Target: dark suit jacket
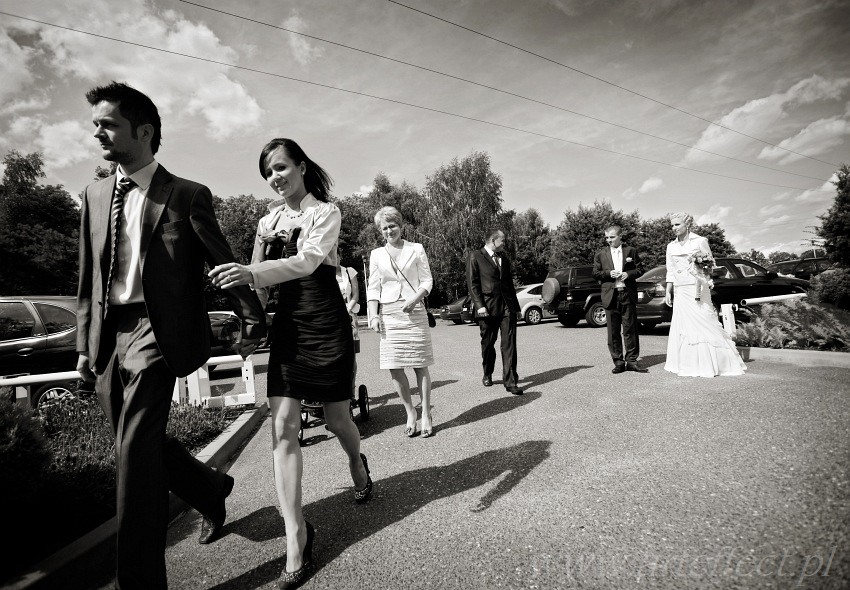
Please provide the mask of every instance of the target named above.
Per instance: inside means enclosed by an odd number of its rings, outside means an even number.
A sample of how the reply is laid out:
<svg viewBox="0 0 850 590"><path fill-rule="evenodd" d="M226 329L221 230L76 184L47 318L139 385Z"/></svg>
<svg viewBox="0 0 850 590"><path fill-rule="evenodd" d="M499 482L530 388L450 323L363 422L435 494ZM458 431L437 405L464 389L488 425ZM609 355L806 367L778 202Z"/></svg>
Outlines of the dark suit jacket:
<svg viewBox="0 0 850 590"><path fill-rule="evenodd" d="M510 312L519 312L520 308L513 283L511 263L507 256L498 253L501 260L501 275L496 264L484 248L471 252L467 260L467 285L475 311L484 306L490 316L503 316Z"/></svg>
<svg viewBox="0 0 850 590"><path fill-rule="evenodd" d="M200 367L210 356L210 326L203 293L204 261L211 266L235 261L232 252L222 234L213 210L211 193L206 186L170 175L160 164L153 177L142 211L140 260L144 298L153 333L167 365L178 376L185 376ZM98 373L105 369L111 350L101 351L101 332L103 321L106 282L109 270L110 216L111 200L117 178L113 175L87 187L82 197L80 240L80 268L78 298L78 325L77 350L88 354L91 367ZM223 291L242 320L244 338L261 338L266 330L264 311L256 294L245 286Z"/></svg>
<svg viewBox="0 0 850 590"><path fill-rule="evenodd" d="M612 306L613 302L615 280L610 275L610 271L615 269L609 246L598 250L594 258L593 275L601 284L601 301L604 307L608 308ZM622 245L623 259L623 271L627 273L628 277L624 282L626 291L632 303L637 303L637 290L636 279L640 274L638 267L641 262L637 251L634 247Z"/></svg>

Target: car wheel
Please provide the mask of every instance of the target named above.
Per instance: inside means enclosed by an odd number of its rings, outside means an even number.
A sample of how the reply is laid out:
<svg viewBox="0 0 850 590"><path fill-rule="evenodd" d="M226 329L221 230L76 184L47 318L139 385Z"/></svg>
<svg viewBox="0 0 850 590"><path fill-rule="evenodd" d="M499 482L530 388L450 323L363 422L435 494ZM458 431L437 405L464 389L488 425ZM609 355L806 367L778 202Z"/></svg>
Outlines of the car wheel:
<svg viewBox="0 0 850 590"><path fill-rule="evenodd" d="M34 407L56 401L72 393L66 386L51 384L47 384L39 388L33 396L33 403Z"/></svg>
<svg viewBox="0 0 850 590"><path fill-rule="evenodd" d="M588 309L585 315L585 318L588 324L593 327L598 328L606 326L607 322L607 316L604 308L601 302L594 302Z"/></svg>
<svg viewBox="0 0 850 590"><path fill-rule="evenodd" d="M575 327L579 321L580 317L572 315L566 314L558 314L558 319L561 324L566 327Z"/></svg>
<svg viewBox="0 0 850 590"><path fill-rule="evenodd" d="M525 322L528 324L535 325L540 323L542 319L542 310L537 307L531 307L526 311L525 316Z"/></svg>

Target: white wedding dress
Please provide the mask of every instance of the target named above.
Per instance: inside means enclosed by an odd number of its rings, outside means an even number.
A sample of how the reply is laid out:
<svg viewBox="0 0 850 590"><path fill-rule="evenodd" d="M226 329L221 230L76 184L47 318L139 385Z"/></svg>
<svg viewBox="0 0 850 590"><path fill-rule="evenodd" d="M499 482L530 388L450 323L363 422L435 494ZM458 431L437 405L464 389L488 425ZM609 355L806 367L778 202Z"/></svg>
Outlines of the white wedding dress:
<svg viewBox="0 0 850 590"><path fill-rule="evenodd" d="M706 239L690 233L688 239L681 243L677 239L667 245L667 282L672 282L674 286L673 311L668 341L665 369L681 376L693 376L706 377L743 375L746 367L737 350L735 343L722 327L710 298L709 287L703 283L700 301L696 299L697 291L697 280L692 273L688 256L698 250L711 255Z"/></svg>

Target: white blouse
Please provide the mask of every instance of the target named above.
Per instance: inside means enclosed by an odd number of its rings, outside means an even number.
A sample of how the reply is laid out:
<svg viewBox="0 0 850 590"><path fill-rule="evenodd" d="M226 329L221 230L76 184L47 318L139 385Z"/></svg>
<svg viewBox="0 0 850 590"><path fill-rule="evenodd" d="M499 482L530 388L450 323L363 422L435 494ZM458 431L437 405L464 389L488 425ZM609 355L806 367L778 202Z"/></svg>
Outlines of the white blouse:
<svg viewBox="0 0 850 590"><path fill-rule="evenodd" d="M293 219L287 217L285 212L290 211L284 203L277 207L273 206L269 214L260 220L258 231L268 232L274 229L288 229L301 228L297 241L298 252L295 256L273 260L266 260L252 264L248 267L252 273L254 288L261 288L311 275L321 263L335 267L339 264L338 241L342 215L336 205L318 200L309 192L300 203L301 218Z"/></svg>
<svg viewBox="0 0 850 590"><path fill-rule="evenodd" d="M681 244L677 238L667 245L666 252L666 282L676 285L688 285L696 283L696 278L690 273L691 263L687 257L696 252L702 252L712 256L707 239L694 233L689 233L687 239Z"/></svg>

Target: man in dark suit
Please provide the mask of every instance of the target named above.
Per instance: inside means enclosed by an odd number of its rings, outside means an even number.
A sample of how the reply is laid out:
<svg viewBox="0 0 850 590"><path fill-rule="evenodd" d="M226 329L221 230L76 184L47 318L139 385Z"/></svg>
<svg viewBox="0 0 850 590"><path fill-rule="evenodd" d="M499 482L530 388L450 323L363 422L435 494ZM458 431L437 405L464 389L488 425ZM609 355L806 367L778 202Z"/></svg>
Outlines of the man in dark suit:
<svg viewBox="0 0 850 590"><path fill-rule="evenodd" d="M605 231L605 236L608 246L598 251L594 257L593 275L601 284L601 301L607 313L608 347L614 363L612 373L618 374L628 370L643 373L648 372L638 364L639 350L638 324L636 316L637 290L636 279L639 274L638 267L640 260L637 250L633 247L621 245L621 228L617 225L608 227ZM622 347L625 340L625 353Z"/></svg>
<svg viewBox="0 0 850 590"><path fill-rule="evenodd" d="M514 287L510 260L501 252L506 237L500 229L492 229L487 233L485 246L479 250L471 251L467 261L467 285L480 330L483 362L483 374L482 383L486 386L491 386L496 355L495 348L497 333L501 334L501 350L503 369L503 382L507 391L515 395L521 395L524 391L518 387L516 338L517 316L520 308Z"/></svg>
<svg viewBox="0 0 850 590"><path fill-rule="evenodd" d="M168 489L204 515L200 543L211 542L220 532L226 517L225 499L233 488L233 478L199 462L174 438L166 436L166 426L176 377L183 377L200 367L210 356L210 327L203 294L204 261L211 267L235 260L214 215L209 188L171 175L153 159L160 143L160 119L155 105L145 94L116 82L90 90L86 97L93 110L94 137L99 141L103 159L118 163L116 174L88 186L82 197L78 307L78 369L85 380L94 381L98 398L114 432L117 479L117 587L123 590L167 588L164 553L168 520ZM224 291L242 320L243 337L237 347L244 358L253 351L266 331L265 316L257 296L247 287Z"/></svg>

